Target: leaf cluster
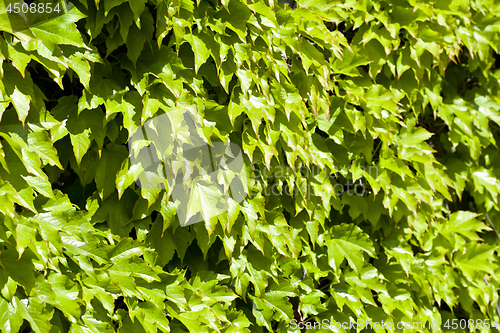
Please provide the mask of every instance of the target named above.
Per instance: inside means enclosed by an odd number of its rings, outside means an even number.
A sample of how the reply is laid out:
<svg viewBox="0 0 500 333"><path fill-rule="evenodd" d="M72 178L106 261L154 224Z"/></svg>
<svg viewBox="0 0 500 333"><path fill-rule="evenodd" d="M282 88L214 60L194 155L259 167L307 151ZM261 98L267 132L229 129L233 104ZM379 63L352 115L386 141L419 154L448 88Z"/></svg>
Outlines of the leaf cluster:
<svg viewBox="0 0 500 333"><path fill-rule="evenodd" d="M367 321L378 322L438 322L441 328L449 318L500 321L499 309L500 181L500 72L499 37L500 7L497 0L445 1L397 0L299 0L294 7L272 0L83 0L59 1L61 13L18 15L4 11L11 0L0 2L0 331L9 332L295 332L290 323ZM127 141L149 120L167 114L173 131L188 141L187 116L202 125L196 135L209 142L233 143L242 149L249 177L242 181L249 194L241 203L230 201L225 212L186 227L179 226L179 207L168 184L163 188L140 187L137 182L144 167L130 163ZM187 214L209 216L221 195L201 184L193 193ZM489 332L485 327L471 330Z"/></svg>

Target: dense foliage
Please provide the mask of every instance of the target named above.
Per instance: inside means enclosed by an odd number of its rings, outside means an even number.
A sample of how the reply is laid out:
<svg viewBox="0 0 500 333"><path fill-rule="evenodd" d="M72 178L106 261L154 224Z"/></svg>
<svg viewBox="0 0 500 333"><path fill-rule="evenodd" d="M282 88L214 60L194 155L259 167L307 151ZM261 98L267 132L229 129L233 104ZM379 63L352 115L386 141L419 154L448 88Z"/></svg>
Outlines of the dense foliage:
<svg viewBox="0 0 500 333"><path fill-rule="evenodd" d="M342 323L361 319L374 322L438 322L442 330L459 331L445 326L452 318L498 323L499 253L500 132L500 2L496 0L298 0L295 9L274 0L82 0L60 1L60 13L6 13L13 0L0 1L0 331L9 332L299 332L298 323L329 321ZM135 182L141 170L130 165L127 139L148 120L167 113L176 129L186 127L181 110L199 119L207 141L233 143L242 148L249 177L244 181L249 193L241 203L231 202L227 213L181 228L170 190L141 187ZM203 213L218 197L201 189L189 214ZM471 331L491 332L496 329L471 327Z"/></svg>

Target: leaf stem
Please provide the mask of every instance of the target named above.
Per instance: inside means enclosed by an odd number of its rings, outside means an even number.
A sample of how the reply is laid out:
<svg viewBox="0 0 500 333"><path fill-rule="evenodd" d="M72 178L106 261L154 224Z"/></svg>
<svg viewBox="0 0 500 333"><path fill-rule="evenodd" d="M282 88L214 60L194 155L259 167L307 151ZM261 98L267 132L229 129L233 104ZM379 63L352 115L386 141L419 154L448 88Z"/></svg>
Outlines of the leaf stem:
<svg viewBox="0 0 500 333"><path fill-rule="evenodd" d="M485 214L488 221L491 226L495 232L499 239L500 239L500 235L496 228L492 222L487 212L486 214ZM499 315L500 317L500 314Z"/></svg>

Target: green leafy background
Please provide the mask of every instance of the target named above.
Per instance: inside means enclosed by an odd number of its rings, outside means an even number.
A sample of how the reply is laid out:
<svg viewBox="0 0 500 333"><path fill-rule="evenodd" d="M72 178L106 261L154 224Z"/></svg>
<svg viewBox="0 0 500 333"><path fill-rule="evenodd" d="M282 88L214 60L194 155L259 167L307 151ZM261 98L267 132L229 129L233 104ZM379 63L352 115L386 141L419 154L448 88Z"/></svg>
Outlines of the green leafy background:
<svg viewBox="0 0 500 333"><path fill-rule="evenodd" d="M11 0L0 1L0 332L296 332L290 322L319 322L325 319L341 323L360 319L376 322L438 322L444 331L458 331L443 326L452 319L498 322L499 252L500 130L500 2L496 0L299 0L295 9L273 0L85 0L59 1L61 13L48 15L39 13L23 16L5 12ZM203 122L206 139L234 143L243 148L246 164L253 177L248 178L249 197L217 218L180 228L170 191L137 187L137 169L129 167L127 138L149 119L181 108L189 110ZM471 331L491 332L496 329L472 327ZM359 194L354 182L366 190Z"/></svg>

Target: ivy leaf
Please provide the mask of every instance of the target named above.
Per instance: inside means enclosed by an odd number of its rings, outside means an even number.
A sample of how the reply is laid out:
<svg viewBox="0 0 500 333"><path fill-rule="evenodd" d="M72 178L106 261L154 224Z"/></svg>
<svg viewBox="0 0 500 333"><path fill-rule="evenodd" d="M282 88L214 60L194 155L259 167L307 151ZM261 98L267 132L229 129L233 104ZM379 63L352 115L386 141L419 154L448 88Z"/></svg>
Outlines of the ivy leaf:
<svg viewBox="0 0 500 333"><path fill-rule="evenodd" d="M89 130L84 130L84 131L77 134L70 133L70 138L77 163L79 166L80 164L82 159L90 147L90 142L91 144Z"/></svg>
<svg viewBox="0 0 500 333"><path fill-rule="evenodd" d="M74 237L62 235L61 240L63 245L67 250L67 251L73 255L81 255L87 257L89 257L97 262L97 263L102 264L106 263L109 259L105 250L97 241L88 242L84 242L80 241Z"/></svg>
<svg viewBox="0 0 500 333"><path fill-rule="evenodd" d="M49 181L45 179L39 177L29 176L22 176L25 181L33 188L37 190L39 193L48 198L55 199L54 195L52 191L52 187Z"/></svg>
<svg viewBox="0 0 500 333"><path fill-rule="evenodd" d="M14 35L22 41L27 42L31 40L36 38L30 30L28 30L28 25L25 16L13 13L6 12L9 5L12 6L17 2L19 6L24 2L13 0L8 0L0 3L0 31L6 31Z"/></svg>
<svg viewBox="0 0 500 333"><path fill-rule="evenodd" d="M106 221L108 226L112 231L125 237L130 231L133 226L130 223L133 216L133 208L138 196L135 192L129 189L125 192L119 200L118 197L117 192L114 192L106 198L97 210L93 217L93 221L100 222ZM128 223L129 225L125 227Z"/></svg>
<svg viewBox="0 0 500 333"><path fill-rule="evenodd" d="M162 226L156 222L153 226L146 239L146 243L150 244L151 247L156 250L156 253L158 254L157 265L165 265L173 258L176 247L173 235L171 229L168 229L162 232Z"/></svg>
<svg viewBox="0 0 500 333"><path fill-rule="evenodd" d="M29 53L22 49L19 44L15 45L7 45L7 46L9 53L9 58L12 59L12 64L19 72L24 78L25 74L26 67L30 61L31 61L32 57Z"/></svg>
<svg viewBox="0 0 500 333"><path fill-rule="evenodd" d="M406 134L408 135L403 136L399 142L400 145L407 146L412 146L420 143L428 139L433 135L426 130L422 128L418 128L415 132L409 133Z"/></svg>
<svg viewBox="0 0 500 333"><path fill-rule="evenodd" d="M34 96L33 83L29 74L24 78L21 75L11 64L4 64L3 70L5 75L9 76L9 80L5 81L5 90L16 110L18 115L19 120L24 124L29 111L31 107L31 101Z"/></svg>
<svg viewBox="0 0 500 333"><path fill-rule="evenodd" d="M118 172L122 163L128 156L128 152L126 148L112 143L109 143L106 148L102 153L100 158L97 164L95 182L101 199L104 200L114 191L116 186L115 184Z"/></svg>
<svg viewBox="0 0 500 333"><path fill-rule="evenodd" d="M258 27L259 26L258 22L251 12L247 6L242 3L238 1L228 1L227 10L222 10L218 12L217 17L221 19L228 27L236 33L241 41L245 42L245 37L247 33L247 22L253 24Z"/></svg>
<svg viewBox="0 0 500 333"><path fill-rule="evenodd" d="M141 259L135 257L131 257L124 261L120 261L109 268L109 272L110 271L117 275L128 276L132 276L139 277L150 283L154 281L160 281L160 279L153 268L150 267L146 262Z"/></svg>
<svg viewBox="0 0 500 333"><path fill-rule="evenodd" d="M206 222L217 216L223 212L217 206L222 196L221 192L215 185L205 181L197 181L193 186L191 190L186 212L186 217L185 219L186 223L199 212Z"/></svg>
<svg viewBox="0 0 500 333"><path fill-rule="evenodd" d="M61 1L59 4L64 13L59 16L44 21L40 21L28 26L35 36L42 40L44 45L53 52L58 44L72 45L78 47L90 50L90 49L83 41L75 23L76 22L85 17L73 4L69 3L70 8L68 11L65 4Z"/></svg>
<svg viewBox="0 0 500 333"><path fill-rule="evenodd" d="M10 304L7 300L3 299L5 298L0 298L0 327L3 332L9 333L13 333L18 332L22 324L24 318L19 308L20 304L19 300L15 296L13 300Z"/></svg>
<svg viewBox="0 0 500 333"><path fill-rule="evenodd" d="M104 116L101 109L99 107L91 110L86 110L83 112L78 112L77 100L76 96L68 96L60 98L58 104L52 111L57 120L63 121L67 119L65 126L70 135L70 138L77 164L79 167L83 157L87 152L90 147L91 142L91 138L95 139L99 148L102 148L105 134L104 129Z"/></svg>
<svg viewBox="0 0 500 333"><path fill-rule="evenodd" d="M135 164L130 167L130 159L124 159L126 160L122 163L122 167L116 175L116 189L118 190L118 194L119 200L126 188L133 184L139 177L144 170L142 167L141 163Z"/></svg>
<svg viewBox="0 0 500 333"><path fill-rule="evenodd" d="M6 281L9 277L22 287L24 288L27 294L29 294L35 285L34 267L32 260L33 258L28 251L25 251L21 257L15 249L1 251L0 262L0 267L2 267L1 273L3 276L3 280Z"/></svg>
<svg viewBox="0 0 500 333"><path fill-rule="evenodd" d="M61 164L57 155L57 150L53 147L53 143L46 131L37 131L28 134L28 144L39 156L50 164L50 165L59 167L62 171L63 168Z"/></svg>
<svg viewBox="0 0 500 333"><path fill-rule="evenodd" d="M132 10L136 9L133 16L136 16L139 10L139 14L142 13L140 21L136 18L135 20L137 23L142 22L139 24L130 26L128 33L127 42L127 55L134 65L135 66L138 59L144 47L144 43L148 40L151 40L154 30L154 22L152 17L149 11L144 11L144 1L138 1L133 3L129 3L132 8ZM138 3L142 8L135 8Z"/></svg>
<svg viewBox="0 0 500 333"><path fill-rule="evenodd" d="M107 16L111 10L112 9L116 7L121 5L123 3L127 1L125 0L112 0L104 2L104 15Z"/></svg>
<svg viewBox="0 0 500 333"><path fill-rule="evenodd" d="M477 234L477 232L482 232L485 230L492 230L483 223L483 222L476 220L477 214L471 212L465 211L459 211L452 214L449 219L449 225L447 225L443 231L445 233L457 233L462 235L466 237L471 240L481 241L481 238Z"/></svg>
<svg viewBox="0 0 500 333"><path fill-rule="evenodd" d="M134 20L139 28L142 30L143 28L147 28L147 22L142 22L143 18L142 16L146 7L145 5L147 1L145 0L140 0L132 3L129 3L131 9L134 14ZM141 20L138 19L141 18Z"/></svg>
<svg viewBox="0 0 500 333"><path fill-rule="evenodd" d="M146 333L144 327L140 324L139 320L135 320L133 323L132 321L127 313L126 314L125 312L124 317L122 324L118 330L119 333Z"/></svg>
<svg viewBox="0 0 500 333"><path fill-rule="evenodd" d="M143 254L144 246L137 242L129 238L125 238L113 247L111 251L108 252L109 259L113 262L116 263L120 262L125 261L133 257L138 257Z"/></svg>
<svg viewBox="0 0 500 333"><path fill-rule="evenodd" d="M195 72L197 73L202 64L206 62L210 54L210 53L207 47L200 37L199 33L194 31L193 33L184 35L184 39L191 45L194 55L195 59Z"/></svg>
<svg viewBox="0 0 500 333"><path fill-rule="evenodd" d="M137 308L130 312L131 315L135 315L142 325L147 332L157 331L160 330L165 333L170 332L169 322L167 318L166 314L153 304L149 303L139 304Z"/></svg>
<svg viewBox="0 0 500 333"><path fill-rule="evenodd" d="M146 38L139 28L132 24L128 33L127 40L127 48L128 50L127 55L134 65L135 66L138 59L140 55L146 41Z"/></svg>
<svg viewBox="0 0 500 333"><path fill-rule="evenodd" d="M343 225L334 226L331 230L331 235L327 241L329 265L337 271L345 258L352 269L359 273L364 265L363 253L365 252L372 257L376 257L375 250L372 243L369 238L359 227L354 225L342 224Z"/></svg>
<svg viewBox="0 0 500 333"><path fill-rule="evenodd" d="M466 243L465 249L456 253L453 260L455 264L469 281L474 281L474 280L482 277L486 273L493 275L495 274L492 268L492 261L494 257L493 254L496 248L487 244Z"/></svg>
<svg viewBox="0 0 500 333"><path fill-rule="evenodd" d="M271 320L274 314L276 315L276 319L281 320L285 320L287 321L293 319L293 310L292 305L284 296L279 293L266 293L264 297L260 298L250 295L248 296L252 299L253 305L252 312L256 318L258 325L268 327L268 329L271 329Z"/></svg>
<svg viewBox="0 0 500 333"><path fill-rule="evenodd" d="M52 317L52 311L49 311L41 300L37 298L31 298L28 306L27 307L21 302L21 312L24 318L29 322L32 329L37 333L41 333L49 331L51 327L50 320Z"/></svg>
<svg viewBox="0 0 500 333"><path fill-rule="evenodd" d="M121 112L124 117L124 121L123 125L128 131L130 137L136 131L141 116L141 112L139 111L143 109L142 103L142 99L139 93L135 91L126 92L122 94L117 94L109 98L106 102L106 120L110 119L110 116L116 113Z"/></svg>
<svg viewBox="0 0 500 333"><path fill-rule="evenodd" d="M52 273L48 276L47 280L50 290L53 291L55 304L61 309L64 309L67 313L71 315L75 318L77 318L81 315L80 311L80 307L77 300L78 300L80 291L77 284L71 281L67 276L56 273Z"/></svg>

